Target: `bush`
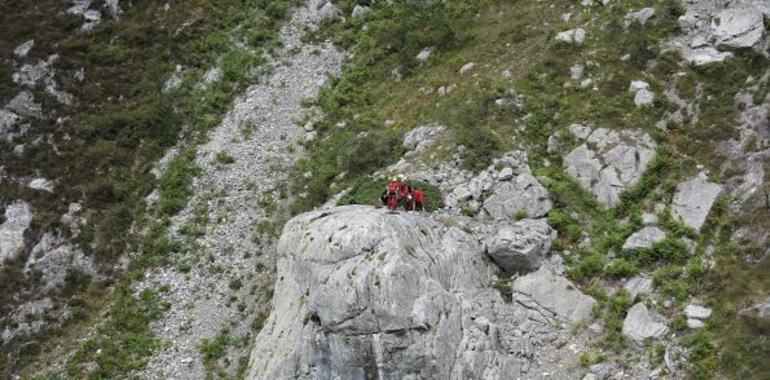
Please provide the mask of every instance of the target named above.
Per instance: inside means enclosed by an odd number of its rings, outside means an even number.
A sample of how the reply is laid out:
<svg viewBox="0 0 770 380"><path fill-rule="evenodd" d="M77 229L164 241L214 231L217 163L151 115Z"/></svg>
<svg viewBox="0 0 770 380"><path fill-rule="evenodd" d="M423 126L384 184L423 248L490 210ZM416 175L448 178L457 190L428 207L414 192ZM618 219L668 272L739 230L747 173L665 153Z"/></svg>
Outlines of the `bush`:
<svg viewBox="0 0 770 380"><path fill-rule="evenodd" d="M625 278L630 277L636 275L639 271L637 267L633 264L622 258L618 258L613 260L605 266L604 270L604 274L612 278Z"/></svg>
<svg viewBox="0 0 770 380"><path fill-rule="evenodd" d="M571 277L582 280L598 276L602 274L604 267L604 259L603 255L596 253L592 253L582 257L579 263L568 272Z"/></svg>

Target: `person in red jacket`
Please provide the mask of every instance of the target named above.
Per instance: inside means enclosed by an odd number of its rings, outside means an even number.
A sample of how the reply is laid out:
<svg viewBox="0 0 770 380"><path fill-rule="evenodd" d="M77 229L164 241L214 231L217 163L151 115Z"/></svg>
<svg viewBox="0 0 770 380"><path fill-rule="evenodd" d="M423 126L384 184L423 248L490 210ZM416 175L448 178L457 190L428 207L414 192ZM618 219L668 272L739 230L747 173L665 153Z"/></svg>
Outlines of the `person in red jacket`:
<svg viewBox="0 0 770 380"><path fill-rule="evenodd" d="M400 197L401 183L398 177L393 177L387 184L385 189L381 195L380 199L383 206L388 206L393 209L395 209L400 201Z"/></svg>
<svg viewBox="0 0 770 380"><path fill-rule="evenodd" d="M416 211L425 211L425 202L426 200L424 192L419 189L415 188L413 191L413 201L414 205L413 209Z"/></svg>

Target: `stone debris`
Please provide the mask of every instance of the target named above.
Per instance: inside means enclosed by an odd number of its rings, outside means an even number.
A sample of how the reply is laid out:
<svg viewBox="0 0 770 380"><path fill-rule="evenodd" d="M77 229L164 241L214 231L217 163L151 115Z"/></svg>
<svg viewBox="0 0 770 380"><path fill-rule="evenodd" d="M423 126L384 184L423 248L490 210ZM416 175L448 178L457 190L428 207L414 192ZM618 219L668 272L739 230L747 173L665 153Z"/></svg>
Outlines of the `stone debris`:
<svg viewBox="0 0 770 380"><path fill-rule="evenodd" d="M668 332L668 328L662 321L662 317L653 312L649 311L647 307L642 303L637 303L627 311L627 315L624 321L622 329L623 334L629 338L637 342L641 342L649 338L657 339L662 337Z"/></svg>
<svg viewBox="0 0 770 380"><path fill-rule="evenodd" d="M170 291L160 294L171 308L151 326L155 335L165 343L148 358L147 366L127 377L154 379L197 379L207 377L199 347L203 339L212 339L227 325L233 338L253 334L251 323L258 314L268 315L269 297L266 290L275 280L273 272L260 266L271 266L275 256L275 246L265 238L255 239L255 226L273 216L259 206L262 196L278 202L277 185L287 180L288 169L302 154L302 150L292 151L287 147L294 146L305 137L306 130L296 123L313 110L303 107L303 101L315 97L328 75L338 76L345 54L328 42L304 41L307 31L315 29L335 6L325 1L310 0L304 7L299 6L279 30L280 48L266 63L272 66L268 74L246 90L234 103L220 124L209 132L207 142L198 147L196 162L203 172L193 181L194 194L188 205L172 221L171 230L176 231L186 224L195 224L199 208L203 208L210 222L202 226L206 232L194 241L201 251L193 255L206 255L214 260L211 265L193 265L187 273L173 265L150 272L136 286L137 290L157 288L158 284L168 285ZM222 360L237 364L240 357L247 356L251 347L229 347ZM224 150L236 160L225 167L216 165L215 156ZM255 126L251 137L234 139L246 124ZM184 252L176 252L173 259L184 264L195 258ZM175 155L172 149L159 164L160 170ZM232 289L229 285L235 278L243 284L239 289ZM222 272L210 272L212 265L221 268ZM231 297L237 297L238 302L231 301ZM183 362L186 357L195 359Z"/></svg>
<svg viewBox="0 0 770 380"><path fill-rule="evenodd" d="M623 244L622 249L643 249L652 247L653 244L664 240L666 235L664 231L656 227L646 227L641 230L631 235Z"/></svg>
<svg viewBox="0 0 770 380"><path fill-rule="evenodd" d="M704 178L705 176L700 177L681 183L677 186L672 205L672 213L675 218L682 221L685 225L696 230L700 230L706 219L714 202L722 191L722 186L708 181Z"/></svg>
<svg viewBox="0 0 770 380"><path fill-rule="evenodd" d="M580 124L573 124L569 129L572 134L583 143L564 156L563 164L568 174L577 180L582 187L597 196L598 200L608 206L613 206L618 202L620 193L626 188L635 184L641 177L647 165L652 159L657 145L646 132L628 130L616 131L604 128L598 128L594 129Z"/></svg>

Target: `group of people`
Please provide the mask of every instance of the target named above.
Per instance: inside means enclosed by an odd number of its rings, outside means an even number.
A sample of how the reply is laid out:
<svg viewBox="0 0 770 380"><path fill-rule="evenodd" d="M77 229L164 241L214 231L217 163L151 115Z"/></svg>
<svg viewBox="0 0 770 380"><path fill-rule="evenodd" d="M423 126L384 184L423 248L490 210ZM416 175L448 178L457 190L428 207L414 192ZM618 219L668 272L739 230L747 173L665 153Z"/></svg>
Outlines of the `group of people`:
<svg viewBox="0 0 770 380"><path fill-rule="evenodd" d="M403 207L407 211L414 211L412 210L424 211L426 198L424 192L419 189L414 188L407 183L402 175L391 178L387 185L380 198L382 205L387 206L391 211L395 210L399 207Z"/></svg>

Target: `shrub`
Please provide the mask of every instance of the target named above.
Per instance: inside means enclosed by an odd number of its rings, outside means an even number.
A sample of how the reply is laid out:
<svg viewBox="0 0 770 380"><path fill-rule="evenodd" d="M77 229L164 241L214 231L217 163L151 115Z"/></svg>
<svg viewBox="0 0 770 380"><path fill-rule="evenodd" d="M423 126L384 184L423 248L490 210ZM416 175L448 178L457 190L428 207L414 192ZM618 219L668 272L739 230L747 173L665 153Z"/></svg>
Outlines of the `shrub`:
<svg viewBox="0 0 770 380"><path fill-rule="evenodd" d="M603 255L596 253L592 253L582 257L582 258L577 265L569 270L569 275L576 279L586 279L598 276L602 274L604 267L604 259Z"/></svg>
<svg viewBox="0 0 770 380"><path fill-rule="evenodd" d="M618 258L613 260L605 266L604 270L604 274L612 278L625 278L630 277L636 275L639 271L635 265L622 258Z"/></svg>
<svg viewBox="0 0 770 380"><path fill-rule="evenodd" d="M512 302L512 296L513 292L511 286L511 274L502 270L498 275L498 279L492 286L499 291L503 299L507 302Z"/></svg>

